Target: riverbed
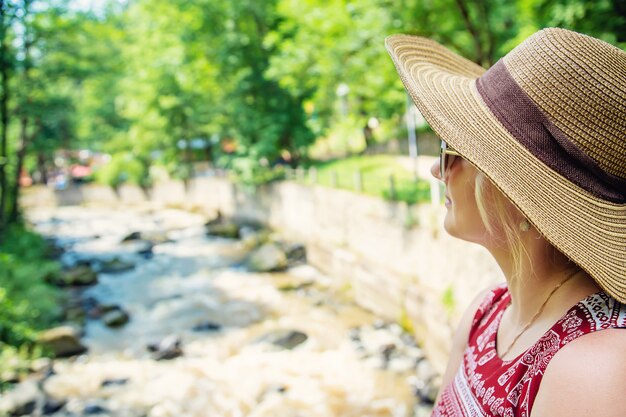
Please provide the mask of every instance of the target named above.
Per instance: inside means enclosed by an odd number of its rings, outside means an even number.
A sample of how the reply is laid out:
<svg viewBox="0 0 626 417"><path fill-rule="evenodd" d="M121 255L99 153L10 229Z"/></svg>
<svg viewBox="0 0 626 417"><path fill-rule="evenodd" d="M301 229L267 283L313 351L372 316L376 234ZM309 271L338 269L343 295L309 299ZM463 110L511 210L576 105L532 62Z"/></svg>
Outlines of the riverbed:
<svg viewBox="0 0 626 417"><path fill-rule="evenodd" d="M116 258L135 266L122 272L99 272L97 284L81 290L81 299L96 303L121 306L131 319L118 329L109 327L96 317L84 321L82 342L89 350L83 355L54 362L54 372L42 384L47 394L64 404L53 416L91 415L165 417L173 416L274 417L383 416L404 417L428 415L431 407L415 393L424 392L432 371L420 348L399 325L382 321L352 302L349 289L340 277L330 278L303 262L282 272L250 273L243 263L250 250L249 240L217 238L205 235L205 215L146 205L120 208L86 207L43 208L29 211L28 219L40 233L55 239L65 250L62 260L67 266L86 260ZM122 241L133 232L160 237L148 253L137 250L137 243ZM149 347L169 342L175 343L180 354L168 360L157 360Z"/></svg>

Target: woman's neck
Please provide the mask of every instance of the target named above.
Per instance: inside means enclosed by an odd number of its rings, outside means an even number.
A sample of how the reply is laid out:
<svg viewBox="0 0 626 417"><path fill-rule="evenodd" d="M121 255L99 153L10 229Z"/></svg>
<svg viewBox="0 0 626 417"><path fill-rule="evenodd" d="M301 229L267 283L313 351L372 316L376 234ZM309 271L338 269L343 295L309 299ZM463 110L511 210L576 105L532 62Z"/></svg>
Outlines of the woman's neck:
<svg viewBox="0 0 626 417"><path fill-rule="evenodd" d="M509 319L515 325L523 326L529 322L550 296L549 304L546 304L545 316L557 315L557 318L574 304L588 295L598 291L598 288L590 277L576 265L570 261L542 238L538 239L532 238L531 242L525 242L525 255L519 260L514 259L509 248L497 248L490 251L504 273L511 296L511 308ZM557 286L560 288L550 295Z"/></svg>

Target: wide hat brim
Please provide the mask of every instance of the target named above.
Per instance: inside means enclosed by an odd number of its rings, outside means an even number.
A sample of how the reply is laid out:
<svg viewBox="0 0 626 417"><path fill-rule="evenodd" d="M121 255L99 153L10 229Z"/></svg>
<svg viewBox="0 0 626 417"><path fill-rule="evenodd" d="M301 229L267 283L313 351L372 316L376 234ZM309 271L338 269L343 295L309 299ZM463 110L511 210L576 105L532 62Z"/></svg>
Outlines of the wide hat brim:
<svg viewBox="0 0 626 417"><path fill-rule="evenodd" d="M405 35L395 35L387 38L385 44L405 87L417 107L435 132L446 142L487 176L517 207L549 242L591 275L603 290L622 303L626 303L626 205L609 202L595 196L571 182L547 166L522 145L503 125L491 111L477 90L476 81L486 70L429 39Z"/></svg>

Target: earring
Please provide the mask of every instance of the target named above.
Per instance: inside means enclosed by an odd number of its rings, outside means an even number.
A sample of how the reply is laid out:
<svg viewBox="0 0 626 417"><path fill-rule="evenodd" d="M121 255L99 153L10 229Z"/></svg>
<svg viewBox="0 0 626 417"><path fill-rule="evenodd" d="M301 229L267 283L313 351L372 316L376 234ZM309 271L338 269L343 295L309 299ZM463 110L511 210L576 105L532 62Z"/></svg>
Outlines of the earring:
<svg viewBox="0 0 626 417"><path fill-rule="evenodd" d="M530 228L531 226L528 220L526 219L524 219L520 222L519 227L520 231L525 232L527 232Z"/></svg>

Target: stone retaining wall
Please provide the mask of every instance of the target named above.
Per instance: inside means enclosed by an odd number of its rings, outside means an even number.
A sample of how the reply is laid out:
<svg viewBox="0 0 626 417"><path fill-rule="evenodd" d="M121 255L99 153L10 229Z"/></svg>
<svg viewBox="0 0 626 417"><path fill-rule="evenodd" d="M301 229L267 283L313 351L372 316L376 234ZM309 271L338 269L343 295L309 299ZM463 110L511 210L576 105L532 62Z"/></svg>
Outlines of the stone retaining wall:
<svg viewBox="0 0 626 417"><path fill-rule="evenodd" d="M352 292L357 303L386 319L397 320L413 329L435 367L442 373L450 346L452 330L465 307L483 287L502 279L496 263L483 248L449 237L441 227L446 208L428 204L411 207L345 191L317 186L307 186L292 182L281 182L251 190L233 184L226 179L203 177L191 181L188 187L177 181L159 183L148 193L134 186L122 186L117 193L106 187L90 185L56 192L48 188L34 187L25 191L22 200L24 206L93 204L120 205L147 202L204 211L208 214L220 210L223 214L266 222L285 237L306 244L308 261L327 274L343 281L342 286Z"/></svg>

